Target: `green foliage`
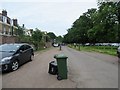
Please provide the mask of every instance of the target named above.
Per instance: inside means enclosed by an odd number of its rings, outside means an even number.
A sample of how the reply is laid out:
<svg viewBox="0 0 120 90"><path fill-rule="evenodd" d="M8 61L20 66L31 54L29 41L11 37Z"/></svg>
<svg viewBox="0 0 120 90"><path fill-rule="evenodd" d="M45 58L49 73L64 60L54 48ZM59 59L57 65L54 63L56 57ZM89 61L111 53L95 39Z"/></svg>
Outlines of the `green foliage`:
<svg viewBox="0 0 120 90"><path fill-rule="evenodd" d="M66 43L82 43L82 44L90 42L89 43L107 42L105 43L114 42L120 42L120 29L117 28L120 28L120 2L114 2L116 3L112 2L104 2L99 5L98 10L93 8L92 9L88 9L88 11L84 13L74 22L72 27L69 30L68 28L68 32L65 36L64 34L64 40L62 40Z"/></svg>
<svg viewBox="0 0 120 90"><path fill-rule="evenodd" d="M56 36L56 40L58 43L62 43L63 41L63 37L62 36L58 36L57 38Z"/></svg>
<svg viewBox="0 0 120 90"><path fill-rule="evenodd" d="M19 25L17 31L16 29L16 34L20 36L24 35L24 32L22 27L20 26Z"/></svg>
<svg viewBox="0 0 120 90"><path fill-rule="evenodd" d="M23 27L19 26L18 27L15 31L15 34L19 36L23 36L24 34Z"/></svg>
<svg viewBox="0 0 120 90"><path fill-rule="evenodd" d="M50 32L46 34L53 40L57 37L56 36L53 32Z"/></svg>
<svg viewBox="0 0 120 90"><path fill-rule="evenodd" d="M24 35L24 31L23 27L19 26L18 25L18 29L16 29L16 34L18 38L19 42L29 43L31 40L29 39L32 39L28 36L26 36Z"/></svg>
<svg viewBox="0 0 120 90"><path fill-rule="evenodd" d="M16 33L18 38L18 42L24 43L28 43L34 45L35 49L37 50L41 50L45 47L47 42L51 42L51 39L55 39L56 38L55 34L51 32L47 34L45 32L41 32L37 27L33 32L32 28L31 31L32 36L27 35L26 36L24 31L25 29L26 28L19 26L18 25L18 30L17 28ZM60 37L57 38L60 39Z"/></svg>
<svg viewBox="0 0 120 90"><path fill-rule="evenodd" d="M22 35L23 36L19 36L19 42L23 43L27 43L32 44L32 38L30 36Z"/></svg>
<svg viewBox="0 0 120 90"><path fill-rule="evenodd" d="M117 50L118 47L110 46L80 46L80 50L83 51L94 52L92 51L97 52L107 54L115 56L117 56L117 52L116 54ZM79 50L79 46L74 47L73 45L69 45L69 47L74 49Z"/></svg>
<svg viewBox="0 0 120 90"><path fill-rule="evenodd" d="M32 39L36 42L40 42L42 38L42 32L38 29L37 29L33 32L32 37Z"/></svg>
<svg viewBox="0 0 120 90"><path fill-rule="evenodd" d="M37 29L33 32L32 37L33 43L38 51L39 47L42 37L42 33L39 29L35 28Z"/></svg>

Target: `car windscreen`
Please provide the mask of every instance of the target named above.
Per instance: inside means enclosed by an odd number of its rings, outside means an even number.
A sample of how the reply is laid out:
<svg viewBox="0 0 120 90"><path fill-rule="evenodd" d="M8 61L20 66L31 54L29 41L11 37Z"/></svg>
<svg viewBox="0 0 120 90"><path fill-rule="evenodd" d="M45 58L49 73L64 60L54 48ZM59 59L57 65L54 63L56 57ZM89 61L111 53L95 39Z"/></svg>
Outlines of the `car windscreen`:
<svg viewBox="0 0 120 90"><path fill-rule="evenodd" d="M3 52L15 52L20 46L21 45L9 44L2 44L4 45L0 45L0 51Z"/></svg>

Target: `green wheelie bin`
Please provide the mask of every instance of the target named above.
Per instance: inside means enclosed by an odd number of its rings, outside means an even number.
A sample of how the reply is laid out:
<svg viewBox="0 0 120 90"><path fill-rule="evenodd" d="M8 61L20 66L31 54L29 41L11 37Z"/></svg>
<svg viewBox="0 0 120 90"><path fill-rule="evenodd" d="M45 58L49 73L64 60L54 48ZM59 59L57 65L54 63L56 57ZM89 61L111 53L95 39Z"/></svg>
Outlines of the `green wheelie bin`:
<svg viewBox="0 0 120 90"><path fill-rule="evenodd" d="M57 78L58 80L67 79L67 59L68 57L63 54L58 54L53 57L57 60L58 73Z"/></svg>

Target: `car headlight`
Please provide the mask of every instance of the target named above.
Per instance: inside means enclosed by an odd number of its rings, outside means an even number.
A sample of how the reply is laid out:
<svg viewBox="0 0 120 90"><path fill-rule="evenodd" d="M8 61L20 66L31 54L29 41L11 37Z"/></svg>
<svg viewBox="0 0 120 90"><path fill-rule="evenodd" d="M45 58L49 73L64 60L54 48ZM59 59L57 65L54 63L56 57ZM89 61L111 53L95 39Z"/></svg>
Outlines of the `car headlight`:
<svg viewBox="0 0 120 90"><path fill-rule="evenodd" d="M6 64L10 63L10 59L13 57L7 57L3 58L0 62L0 64Z"/></svg>

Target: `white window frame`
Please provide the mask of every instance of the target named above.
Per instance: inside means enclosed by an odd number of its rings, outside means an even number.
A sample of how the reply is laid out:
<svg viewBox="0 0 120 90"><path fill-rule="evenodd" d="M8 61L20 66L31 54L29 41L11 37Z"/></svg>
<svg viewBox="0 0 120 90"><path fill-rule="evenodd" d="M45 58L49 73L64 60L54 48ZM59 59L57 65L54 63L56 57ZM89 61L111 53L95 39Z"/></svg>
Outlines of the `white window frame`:
<svg viewBox="0 0 120 90"><path fill-rule="evenodd" d="M3 16L3 22L6 23L7 23L7 17L5 16Z"/></svg>

